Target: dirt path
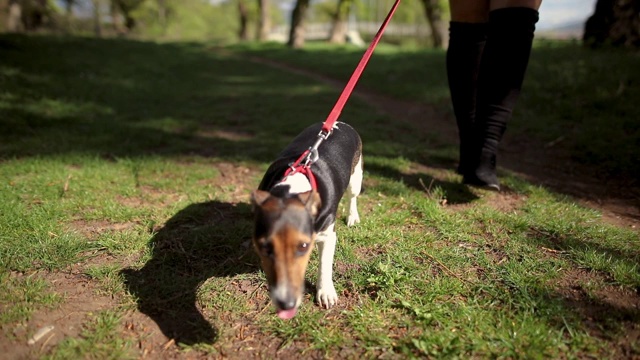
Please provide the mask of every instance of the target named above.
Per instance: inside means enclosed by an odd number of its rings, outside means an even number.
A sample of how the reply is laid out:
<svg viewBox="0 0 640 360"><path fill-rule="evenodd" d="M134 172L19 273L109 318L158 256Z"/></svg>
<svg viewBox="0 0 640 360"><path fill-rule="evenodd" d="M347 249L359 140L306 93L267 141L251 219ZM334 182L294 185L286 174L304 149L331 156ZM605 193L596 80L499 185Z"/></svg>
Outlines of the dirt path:
<svg viewBox="0 0 640 360"><path fill-rule="evenodd" d="M500 151L499 166L523 177L529 181L574 198L583 205L599 210L606 222L640 231L640 185L629 180L613 178L603 179L596 177L593 169L571 160L569 152L563 148L562 139L546 144L527 137L519 136L507 132ZM394 99L357 86L353 95L395 120L409 122L426 131L439 133L443 142L457 143L457 128L451 114L444 114L423 103ZM268 66L307 77L340 90L344 87L344 82L300 68L258 57L248 57L253 62ZM498 203L511 201L511 196L507 193L496 194L494 201Z"/></svg>

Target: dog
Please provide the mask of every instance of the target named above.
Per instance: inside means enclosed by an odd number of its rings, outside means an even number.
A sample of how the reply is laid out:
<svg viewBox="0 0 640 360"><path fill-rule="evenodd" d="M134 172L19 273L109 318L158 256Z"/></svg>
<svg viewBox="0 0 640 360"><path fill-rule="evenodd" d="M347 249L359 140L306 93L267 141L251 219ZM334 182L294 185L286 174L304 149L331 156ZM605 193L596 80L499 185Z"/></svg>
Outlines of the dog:
<svg viewBox="0 0 640 360"><path fill-rule="evenodd" d="M285 171L313 144L321 130L322 124L311 125L300 133L279 155L266 172L258 188L251 196L255 214L255 225L253 237L253 245L259 257L268 282L270 296L279 318L287 320L294 317L302 301L304 292L305 274L312 250L317 242L319 250L319 259L316 301L323 307L329 308L337 303L338 298L333 281L333 261L337 239L335 227L337 209L342 196L347 192L349 212L346 225L351 226L360 222L356 200L361 191L363 176L362 141L355 129L345 123L338 122L334 125L331 135L318 147L318 159L310 166L317 184L317 191L313 189L309 178L301 172L294 172L285 177Z"/></svg>

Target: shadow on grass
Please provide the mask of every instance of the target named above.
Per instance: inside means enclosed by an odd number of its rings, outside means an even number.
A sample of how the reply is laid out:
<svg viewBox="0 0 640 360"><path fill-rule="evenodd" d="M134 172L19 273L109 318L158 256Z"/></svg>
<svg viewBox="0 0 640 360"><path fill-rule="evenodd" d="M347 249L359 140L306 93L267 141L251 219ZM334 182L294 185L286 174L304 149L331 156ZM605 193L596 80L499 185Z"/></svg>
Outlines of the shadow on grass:
<svg viewBox="0 0 640 360"><path fill-rule="evenodd" d="M301 114L305 111L313 112L312 99L332 95L327 91L309 95L297 79L282 78L279 74L246 65L226 56L207 50L203 44L160 44L119 39L92 39L68 37L33 37L14 35L1 35L0 42L4 51L0 63L0 82L6 91L0 97L0 158L85 154L111 158L132 157L151 155L169 156L196 155L226 158L230 160L251 160L265 161L278 149L282 139L295 134L295 129L301 129ZM272 126L271 119L281 116L277 126ZM283 100L283 93L293 102ZM44 59L61 59L55 62Z"/></svg>
<svg viewBox="0 0 640 360"><path fill-rule="evenodd" d="M565 276L552 288L546 288L538 290L527 289L527 302L533 302L527 311L535 310L549 325L565 333L568 338L579 338L585 334L609 345L593 350L600 353L600 358L622 358L627 359L636 358L640 352L637 344L640 344L640 299L638 292L612 285L603 285L594 290L588 288L595 276L588 271L575 271Z"/></svg>
<svg viewBox="0 0 640 360"><path fill-rule="evenodd" d="M211 277L229 277L233 275L258 271L257 262L252 260L253 252L251 248L242 245L245 236L250 233L251 221L251 213L249 205L217 202L208 202L189 205L171 218L156 234L149 243L153 257L139 270L129 268L122 271L127 289L137 299L138 309L156 322L165 336L185 345L212 344L218 339L218 330L202 313L197 306L197 292L200 285Z"/></svg>
<svg viewBox="0 0 640 360"><path fill-rule="evenodd" d="M619 266L626 271L616 274L610 272L613 270L606 270L609 274L608 276L616 277L615 282L633 286L637 294L640 294L640 266L640 249L633 249L631 246L622 248L609 245L609 239L604 238L598 239L587 239L574 236L570 234L562 234L542 226L532 226L531 229L534 233L534 236L528 237L537 245L543 246L557 251L564 252L583 268L593 271L603 271L599 262L603 262L609 265L613 265L614 269Z"/></svg>
<svg viewBox="0 0 640 360"><path fill-rule="evenodd" d="M464 184L438 180L424 173L403 173L392 167L368 163L364 169L369 173L384 177L401 181L406 186L416 190L425 192L427 196L431 196L435 193L436 188L440 188L445 196L448 204L457 204L468 203L480 198L470 191L468 187Z"/></svg>

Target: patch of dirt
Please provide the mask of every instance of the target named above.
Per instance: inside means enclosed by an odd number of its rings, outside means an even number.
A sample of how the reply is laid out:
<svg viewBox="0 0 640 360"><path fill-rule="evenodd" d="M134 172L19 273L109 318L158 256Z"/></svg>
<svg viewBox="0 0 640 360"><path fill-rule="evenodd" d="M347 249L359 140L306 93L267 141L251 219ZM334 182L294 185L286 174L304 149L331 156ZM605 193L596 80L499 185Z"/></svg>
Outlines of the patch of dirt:
<svg viewBox="0 0 640 360"><path fill-rule="evenodd" d="M119 195L115 197L119 204L128 207L135 208L139 208L151 206L165 206L179 201L186 195L170 191L161 190L152 186L146 185L138 186L139 195L131 196L125 196Z"/></svg>
<svg viewBox="0 0 640 360"><path fill-rule="evenodd" d="M561 299L565 306L577 314L590 335L609 341L615 341L617 346L613 349L608 349L607 357L625 359L640 359L640 298L640 294L631 290L607 284L607 279L597 273L579 269L567 269L563 274L562 278L555 284L556 292L553 296ZM598 286L588 286L594 283Z"/></svg>
<svg viewBox="0 0 640 360"><path fill-rule="evenodd" d="M184 359L195 358L195 356L182 353L178 345L174 339L170 339L165 336L156 322L147 316L137 311L131 311L126 314L122 330L123 338L134 339L138 341L134 344L134 348L138 353L139 358L154 359Z"/></svg>
<svg viewBox="0 0 640 360"><path fill-rule="evenodd" d="M214 181L207 180L208 183L225 189L225 194L230 197L232 202L248 202L251 191L254 190L257 185L255 178L263 174L258 169L248 167L237 163L221 162L215 164L221 175L212 180Z"/></svg>
<svg viewBox="0 0 640 360"><path fill-rule="evenodd" d="M72 221L68 226L71 229L81 234L90 241L96 240L101 235L108 232L116 232L131 229L138 225L134 222L114 223L102 220L91 221L81 220Z"/></svg>
<svg viewBox="0 0 640 360"><path fill-rule="evenodd" d="M304 348L304 359L325 359L324 353L318 350L308 349L309 342L304 333L289 340L275 339L271 337L266 337L258 324L257 315L267 312L273 312L273 308L268 297L266 288L261 286L256 293L261 295L251 300L256 309L238 318L228 319L235 324L231 330L231 336L227 335L227 341L214 345L223 358L242 359L266 358L271 359L292 359L301 357L301 352ZM361 303L361 294L353 293L345 289L341 294L339 303L329 310L323 310L322 322L330 322L340 318L343 311L351 309ZM308 294L304 298L301 309L319 306L313 303L313 297L310 293L315 291L314 287L308 285L307 290ZM253 289L249 289L248 294L254 293ZM349 350L356 355L358 350Z"/></svg>
<svg viewBox="0 0 640 360"><path fill-rule="evenodd" d="M526 197L516 193L507 190L500 193L500 196L492 196L490 202L489 200L488 205L497 210L504 213L514 213L525 203ZM498 195L494 193L493 195Z"/></svg>
<svg viewBox="0 0 640 360"><path fill-rule="evenodd" d="M26 324L17 324L12 332L15 340L4 337L0 338L0 351L6 359L38 358L52 349L67 336L77 336L81 333L83 324L88 320L91 314L104 310L113 308L116 304L115 300L98 294L94 286L83 275L64 273L35 274L50 282L53 292L63 295L64 299L61 305L55 309L38 311L34 313ZM29 338L40 329L53 325L53 329L33 345L28 344Z"/></svg>
<svg viewBox="0 0 640 360"><path fill-rule="evenodd" d="M233 141L245 141L252 140L255 136L252 134L240 131L220 130L210 130L200 128L196 133L197 136L202 138L217 139L221 139Z"/></svg>

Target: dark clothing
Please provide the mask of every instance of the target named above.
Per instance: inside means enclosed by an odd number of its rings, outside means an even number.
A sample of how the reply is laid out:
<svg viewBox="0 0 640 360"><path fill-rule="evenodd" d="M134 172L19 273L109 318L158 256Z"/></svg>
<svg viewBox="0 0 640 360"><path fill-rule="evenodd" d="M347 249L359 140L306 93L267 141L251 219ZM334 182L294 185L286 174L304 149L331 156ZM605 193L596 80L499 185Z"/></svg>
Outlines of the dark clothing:
<svg viewBox="0 0 640 360"><path fill-rule="evenodd" d="M452 103L459 131L460 145L460 163L457 171L464 176L464 182L475 185L487 185L495 190L499 189L498 181L495 174L496 158L499 143L503 136L519 95L530 56L535 27L538 20L538 11L533 8L500 8L490 12L488 24L480 24L451 22L449 47L447 53L447 70Z"/></svg>

